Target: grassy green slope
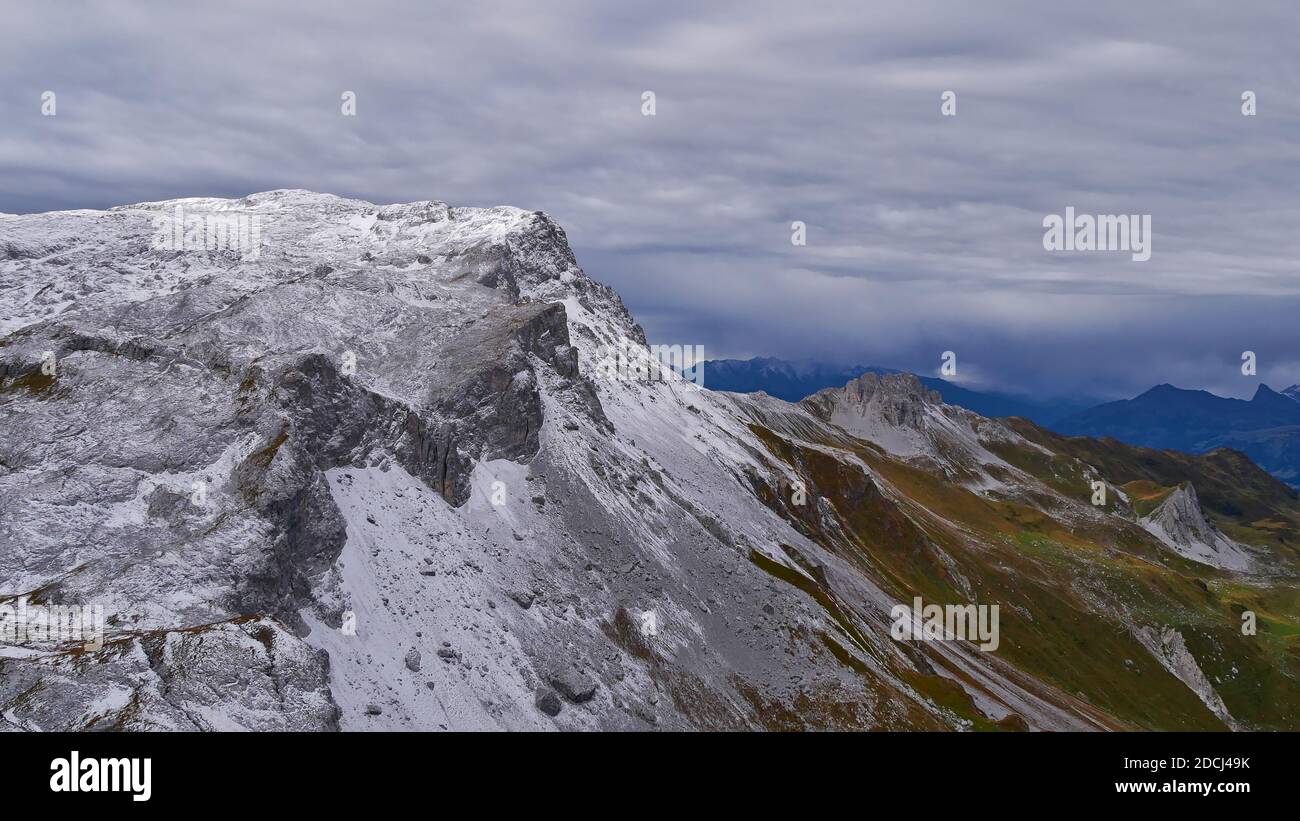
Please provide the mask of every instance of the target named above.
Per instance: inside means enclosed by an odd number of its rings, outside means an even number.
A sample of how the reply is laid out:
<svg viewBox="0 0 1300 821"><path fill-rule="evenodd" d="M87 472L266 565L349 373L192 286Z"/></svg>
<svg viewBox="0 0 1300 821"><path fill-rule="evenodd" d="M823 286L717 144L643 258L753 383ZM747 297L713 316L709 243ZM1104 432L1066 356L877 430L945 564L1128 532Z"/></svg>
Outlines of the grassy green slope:
<svg viewBox="0 0 1300 821"><path fill-rule="evenodd" d="M846 559L901 601L920 594L928 603L1000 604L1002 643L996 654L1025 672L1091 704L1123 726L1170 730L1223 729L1225 725L1180 681L1165 670L1132 635L1134 626L1175 627L1237 720L1251 727L1300 729L1300 606L1292 579L1247 582L1171 554L1130 521L1116 515L1099 524L1067 524L1048 502L1003 501L979 495L929 472L891 458L866 443L846 449L843 441L810 443L753 426L772 454L800 474L812 497L830 502L830 522L813 506L791 508L777 493L760 493L764 500L829 550ZM1285 553L1290 523L1300 520L1293 496L1263 482L1261 498L1233 488L1233 477L1242 467L1234 455L1210 455L1204 465L1184 464L1175 456L1155 460L1117 443L1073 442L1052 454L1005 447L999 455L1071 498L1087 501L1084 455L1100 452L1110 457L1102 464L1088 462L1114 483L1142 482L1138 508L1164 495L1179 481L1191 480L1214 515L1230 526L1259 527L1226 514L1235 510L1282 524L1269 544ZM1240 613L1249 608L1258 614L1259 635L1242 636ZM849 449L894 489L887 495L848 455ZM1054 435L1038 430L1031 439L1055 451ZM1241 478L1248 487L1259 478L1247 470Z"/></svg>
<svg viewBox="0 0 1300 821"><path fill-rule="evenodd" d="M1228 449L1218 449L1202 456L1132 446L1107 438L1067 437L1047 431L1024 419L1006 420L1020 434L1061 456L1094 466L1116 486L1144 480L1164 488L1172 488L1187 480L1192 483L1203 507L1215 523L1233 538L1272 549L1282 564L1293 564L1300 560L1300 494L1259 468L1242 453ZM1037 476L1042 469L1017 463Z"/></svg>

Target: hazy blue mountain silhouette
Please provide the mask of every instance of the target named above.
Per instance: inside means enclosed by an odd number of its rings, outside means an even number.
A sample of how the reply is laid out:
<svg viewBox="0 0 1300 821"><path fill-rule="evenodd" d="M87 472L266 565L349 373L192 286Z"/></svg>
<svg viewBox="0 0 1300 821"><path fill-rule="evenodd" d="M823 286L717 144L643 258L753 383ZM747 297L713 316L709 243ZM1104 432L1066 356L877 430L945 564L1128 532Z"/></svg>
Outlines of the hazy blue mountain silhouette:
<svg viewBox="0 0 1300 821"><path fill-rule="evenodd" d="M890 374L902 371L876 366L844 366L809 360L795 361L766 357L744 360L712 360L705 363L704 384L711 389L745 393L761 391L791 402L798 401L824 388L840 387L864 373ZM1039 398L1002 393L974 391L939 378L917 375L924 385L939 393L946 403L963 407L987 417L1020 416L1044 425L1094 405L1096 400L1085 398L1043 400Z"/></svg>
<svg viewBox="0 0 1300 821"><path fill-rule="evenodd" d="M1219 447L1230 447L1243 452L1264 469L1293 486L1300 484L1300 401L1292 397L1300 396L1300 391L1294 386L1281 394L1261 384L1251 400L1224 398L1202 390L1186 390L1163 383L1132 399L1105 403L1059 420L1050 427L1063 434L1110 437L1129 444L1201 454Z"/></svg>

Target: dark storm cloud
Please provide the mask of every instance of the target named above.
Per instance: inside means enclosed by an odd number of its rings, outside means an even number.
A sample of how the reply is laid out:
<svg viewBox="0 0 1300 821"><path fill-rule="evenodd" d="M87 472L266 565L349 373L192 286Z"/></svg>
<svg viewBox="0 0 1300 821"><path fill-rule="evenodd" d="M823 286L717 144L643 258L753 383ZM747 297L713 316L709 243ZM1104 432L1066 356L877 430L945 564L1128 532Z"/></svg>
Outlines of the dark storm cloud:
<svg viewBox="0 0 1300 821"><path fill-rule="evenodd" d="M812 356L933 371L943 350L957 351L963 379L979 385L1128 394L1162 381L1248 396L1259 380L1239 376L1240 351L1258 352L1261 378L1277 387L1300 381L1295 325L1300 234L1300 77L1295 16L1289 3L1183 4L1176 13L1155 4L907 3L427 4L33 4L8 8L0 69L0 210L12 212L111 205L163 198L303 187L386 202L423 199L546 210L562 222L587 272L617 287L655 341L704 345L711 356ZM1042 218L1072 205L1081 213L1152 214L1152 260L1137 264L1125 254L1050 254L1042 249ZM940 117L940 93L956 91L958 116ZM40 117L40 94L58 93L58 116ZM357 92L357 118L339 115L343 90ZM792 220L808 224L808 246L789 244ZM1259 115L1241 116L1241 92L1257 92ZM642 91L657 93L658 116L640 116Z"/></svg>

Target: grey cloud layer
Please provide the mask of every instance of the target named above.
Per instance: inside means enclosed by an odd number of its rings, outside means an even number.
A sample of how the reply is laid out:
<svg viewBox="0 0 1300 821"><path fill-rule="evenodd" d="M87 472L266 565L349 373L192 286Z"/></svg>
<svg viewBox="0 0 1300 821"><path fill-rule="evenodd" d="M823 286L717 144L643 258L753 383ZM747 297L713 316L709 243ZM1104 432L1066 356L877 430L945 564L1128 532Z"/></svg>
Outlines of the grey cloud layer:
<svg viewBox="0 0 1300 821"><path fill-rule="evenodd" d="M1278 387L1300 380L1293 326L1298 302L1300 65L1295 14L1287 3L1157 5L1123 2L1050 9L1039 3L924 3L885 3L423 4L287 4L23 6L6 10L8 34L0 59L0 211L32 211L299 186L382 201L436 198L459 204L510 204L549 211L565 225L583 266L620 290L656 342L703 343L711 355L813 356L933 370L943 349L954 349L972 382L1050 391L1134 392L1161 381L1248 396L1257 382L1237 374L1240 351L1259 352L1262 378ZM1125 254L1053 255L1043 251L1041 220L1069 205L1084 213L1150 213L1155 231L1152 260L1134 264ZM949 88L958 94L958 117L940 117L939 94ZM39 117L40 92L58 93L58 117ZM358 93L358 117L339 116L341 91ZM790 246L790 221L808 223L808 246ZM1259 116L1240 116L1240 94L1258 93ZM641 117L640 94L656 91L658 116Z"/></svg>

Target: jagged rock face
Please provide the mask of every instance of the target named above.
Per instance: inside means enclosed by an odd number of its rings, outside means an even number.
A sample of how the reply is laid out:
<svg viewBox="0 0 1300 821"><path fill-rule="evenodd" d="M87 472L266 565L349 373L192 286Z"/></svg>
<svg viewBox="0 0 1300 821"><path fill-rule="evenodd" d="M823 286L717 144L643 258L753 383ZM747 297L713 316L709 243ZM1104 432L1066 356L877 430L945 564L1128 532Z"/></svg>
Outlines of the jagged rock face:
<svg viewBox="0 0 1300 821"><path fill-rule="evenodd" d="M1183 484L1173 491L1147 518L1166 527L1172 540L1179 544L1206 543L1213 543L1219 534L1205 518L1193 487L1189 484Z"/></svg>
<svg viewBox="0 0 1300 821"><path fill-rule="evenodd" d="M232 207L265 219L266 233L256 260L231 252L166 251L153 248L154 216L171 213L172 204L4 219L8 334L0 344L5 442L0 446L5 592L21 593L56 581L65 599L103 599L111 612L131 613L133 629L158 629L263 613L302 628L299 610L309 605L337 623L338 608L322 607L310 586L333 567L347 536L324 474L333 467L398 463L455 506L466 502L473 465L484 459L527 459L537 454L544 410L535 369L576 381L578 364L561 304L516 301L520 282L533 287L576 270L562 235L545 217L512 209L458 210L434 202L385 208L299 192L275 192L232 203L185 201L187 208ZM567 382L575 410L604 425L593 391L581 381ZM55 374L41 372L49 355Z"/></svg>
<svg viewBox="0 0 1300 821"><path fill-rule="evenodd" d="M1191 483L1184 483L1170 493L1143 521L1143 526L1182 555L1205 564L1239 570L1249 570L1253 564L1250 555L1244 548L1227 537L1207 519Z"/></svg>
<svg viewBox="0 0 1300 821"><path fill-rule="evenodd" d="M926 406L942 405L938 393L925 388L913 374L901 374L881 376L874 373L867 373L847 383L843 388L823 390L803 402L821 417L830 420L837 418L841 420L851 419L853 414L865 419L875 416L892 426L916 428L921 425Z"/></svg>
<svg viewBox="0 0 1300 821"><path fill-rule="evenodd" d="M73 290L58 269L84 273L110 254L117 277L83 279L77 290L92 289L56 317L9 334L0 353L14 427L3 445L4 481L25 492L7 495L16 545L39 575L80 542L102 540L127 548L114 568L97 563L66 583L68 592L95 590L105 579L138 573L141 584L162 583L173 570L130 569L138 556L174 557L178 566L211 568L213 589L178 608L185 618L216 617L214 603L241 614L267 612L292 622L306 592L306 580L331 564L345 540L341 522L321 474L330 468L391 458L457 505L466 499L470 470L476 459L527 458L536 453L543 409L533 368L546 367L567 378L577 374L562 307L544 303L514 304L507 295L461 278L462 256L481 257L488 245L474 233L518 224L518 234L555 234L542 218L510 211L493 220L475 211L464 218L436 205L369 210L336 199L285 194L251 197L238 205L268 218L266 248L254 263L234 255L157 251L144 241L153 227L149 208L94 214L19 219L19 237L28 224L83 222L79 240L66 239L55 257L14 267L13 278L44 274L55 289ZM430 268L401 252L404 236L417 235ZM45 351L54 354L58 377L42 382L40 369ZM233 585L224 582L226 555L233 552L240 574ZM452 276L436 280L434 258L450 261ZM188 504L196 481L206 486L203 505ZM336 236L340 220L356 234L349 243ZM440 225L446 240L434 243L427 232ZM553 275L545 260L534 271L540 279ZM497 267L505 270L509 252L499 249ZM59 506L86 512L82 515L57 515Z"/></svg>
<svg viewBox="0 0 1300 821"><path fill-rule="evenodd" d="M889 453L918 462L943 472L950 480L973 484L1000 485L987 468L991 466L998 475L1012 468L987 447L988 443L1013 442L1020 446L1034 447L997 420L986 419L959 407L944 404L938 393L926 388L915 375L906 373L881 375L866 373L840 388L825 389L801 401L799 405L817 417L861 438L879 445Z"/></svg>
<svg viewBox="0 0 1300 821"><path fill-rule="evenodd" d="M0 650L0 724L21 729L517 729L984 728L1086 729L1147 726L1146 712L1116 716L1105 696L1122 671L1062 688L1028 656L1002 658L961 643L902 643L890 638L891 607L917 593L973 600L1000 594L1013 614L1008 653L1055 625L1091 618L1101 636L1135 616L1087 573L1052 577L1005 535L1020 526L1049 534L1100 527L1108 550L1157 544L1142 528L1094 509L994 454L1023 449L1031 460L1053 458L1003 425L945 405L908 376L869 376L801 403L701 391L670 374L650 382L607 376L597 367L612 347L646 341L615 292L582 274L559 226L542 214L509 208L467 209L431 202L384 206L294 190L232 200L181 200L186 209L236 209L264 220L257 258L229 252L159 250L153 222L178 202L0 219L0 605L18 596L102 605L108 617L106 644L98 651L55 643ZM1183 660L1156 666L1129 700L1169 711L1171 726L1223 726L1194 694L1184 702L1158 685L1187 687L1164 669L1190 670ZM1019 504L995 530L957 514L998 516ZM1032 607L1060 600L1071 610L1041 620ZM915 483L929 475L957 499ZM1089 648L1074 666L1104 664Z"/></svg>
<svg viewBox="0 0 1300 821"><path fill-rule="evenodd" d="M1243 729L1231 715L1223 701L1193 656L1188 650L1183 636L1176 630L1166 627L1159 630L1149 627L1140 627L1135 630L1135 635L1160 663L1164 667L1186 684L1206 705L1217 716L1232 730Z"/></svg>
<svg viewBox="0 0 1300 821"><path fill-rule="evenodd" d="M101 652L33 654L25 658L5 659L0 680L0 703L6 704L7 720L16 729L53 731L104 730L151 731L239 730L308 731L336 729L338 713L327 686L329 656L304 645L273 620L250 618L175 630L138 632L109 641Z"/></svg>

